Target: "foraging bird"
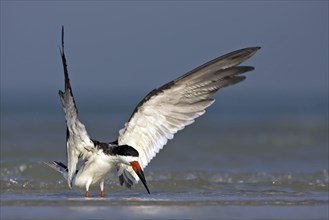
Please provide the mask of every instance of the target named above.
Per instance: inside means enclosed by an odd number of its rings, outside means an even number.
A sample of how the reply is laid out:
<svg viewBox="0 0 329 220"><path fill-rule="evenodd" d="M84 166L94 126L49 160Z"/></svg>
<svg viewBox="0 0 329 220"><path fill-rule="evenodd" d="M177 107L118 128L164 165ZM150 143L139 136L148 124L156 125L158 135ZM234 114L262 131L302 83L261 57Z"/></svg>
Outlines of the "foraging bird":
<svg viewBox="0 0 329 220"><path fill-rule="evenodd" d="M141 180L149 194L150 192L144 176L143 170L168 141L173 138L175 133L193 123L195 119L205 113L205 109L216 101L210 97L221 88L238 83L246 78L242 74L255 69L250 66L237 66L242 62L253 56L260 47L252 47L238 50L219 57L200 66L172 81L150 92L137 106L125 126L119 131L119 135L116 141L109 143L103 143L90 138L84 125L79 121L77 109L69 79L66 59L64 51L64 28L62 28L62 42L60 50L64 72L65 84L65 91L58 91L65 114L67 129L66 134L67 154L68 166L60 162L46 162L46 164L58 171L67 179L69 187L76 186L86 188L85 198L89 196L89 187L94 184L99 183L101 192L99 196L104 197L104 179L108 172L115 168L119 177L120 184L129 187ZM84 162L78 170L77 165L80 160Z"/></svg>

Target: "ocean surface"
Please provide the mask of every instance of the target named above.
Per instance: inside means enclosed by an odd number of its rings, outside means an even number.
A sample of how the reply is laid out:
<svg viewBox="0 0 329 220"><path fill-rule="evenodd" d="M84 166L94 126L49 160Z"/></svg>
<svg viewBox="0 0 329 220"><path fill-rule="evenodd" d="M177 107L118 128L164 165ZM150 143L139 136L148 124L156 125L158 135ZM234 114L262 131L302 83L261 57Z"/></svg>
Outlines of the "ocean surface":
<svg viewBox="0 0 329 220"><path fill-rule="evenodd" d="M1 219L231 219L328 219L329 174L328 163L328 96L286 96L258 97L245 95L245 98L224 95L220 96L216 95L217 101L210 107L205 115L197 119L195 123L178 133L151 162L145 169L145 174L151 194L147 194L142 184L135 185L131 190L119 185L118 179L114 173L109 173L105 186L105 198L99 198L99 189L97 185L90 189L90 198L84 199L84 189L69 189L66 182L60 174L45 166L42 162L55 160L66 163L65 123L59 100L31 103L27 101L7 99L1 101L1 206L0 215ZM118 131L129 117L139 98L125 98L123 103L108 96L107 104L99 99L77 99L80 120L85 124L91 137L101 141L112 141L116 139Z"/></svg>

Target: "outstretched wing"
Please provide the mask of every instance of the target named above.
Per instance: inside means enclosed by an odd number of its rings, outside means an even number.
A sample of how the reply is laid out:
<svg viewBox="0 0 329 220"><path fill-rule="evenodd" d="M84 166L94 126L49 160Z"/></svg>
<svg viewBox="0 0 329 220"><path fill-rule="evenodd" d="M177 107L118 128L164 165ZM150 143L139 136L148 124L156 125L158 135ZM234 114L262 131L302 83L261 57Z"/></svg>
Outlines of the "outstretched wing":
<svg viewBox="0 0 329 220"><path fill-rule="evenodd" d="M61 56L64 70L65 86L65 91L59 91L59 94L61 101L65 114L66 122L67 126L66 137L67 150L68 166L68 184L71 189L72 186L72 179L76 172L76 169L79 158L88 159L94 149L94 145L89 137L84 125L78 120L78 111L74 99L68 75L67 65L64 50L64 28L62 28L62 45L60 49Z"/></svg>
<svg viewBox="0 0 329 220"><path fill-rule="evenodd" d="M138 104L128 122L126 123L124 128L119 131L118 141L119 145L129 145L135 148L139 153L139 162L144 169L151 160L163 147L170 138L171 140L176 132L193 123L194 119L205 113L205 109L215 102L211 97L212 95L221 88L237 83L245 79L241 74L255 69L249 66L237 66L241 63L255 54L260 47L251 47L232 52L223 56L217 58L197 68L151 92ZM138 182L138 178L130 167L123 165L119 165L122 167L118 167L121 184L125 183L129 188L134 182Z"/></svg>

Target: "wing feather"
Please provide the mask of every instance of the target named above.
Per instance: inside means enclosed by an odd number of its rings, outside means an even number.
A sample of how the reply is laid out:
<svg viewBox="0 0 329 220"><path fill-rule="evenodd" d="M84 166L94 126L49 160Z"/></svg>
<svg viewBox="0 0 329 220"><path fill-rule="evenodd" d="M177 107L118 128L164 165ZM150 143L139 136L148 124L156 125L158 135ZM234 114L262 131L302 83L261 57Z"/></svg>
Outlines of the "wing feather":
<svg viewBox="0 0 329 220"><path fill-rule="evenodd" d="M59 91L60 98L65 114L67 128L66 137L67 150L68 166L68 184L71 189L72 185L72 180L76 172L77 164L80 158L84 159L84 160L88 159L94 149L94 145L89 136L84 125L79 121L78 117L78 113L69 79L66 59L64 51L64 30L62 27L62 45L60 50L64 72L65 88L64 93L63 91Z"/></svg>
<svg viewBox="0 0 329 220"><path fill-rule="evenodd" d="M144 169L152 159L175 134L186 126L192 124L196 118L205 113L205 109L214 103L214 99L211 97L215 92L224 87L235 84L245 79L241 74L255 69L249 66L236 66L255 54L259 47L251 47L232 52L223 56L217 58L195 69L151 92L138 104L129 120L119 132L118 142L120 146L124 144L134 147L139 153L139 162ZM123 173L127 172L122 179L126 182L126 178L134 177L134 181L138 181L138 178L130 168L126 167ZM132 181L127 184L131 186ZM130 177L127 173L133 174Z"/></svg>

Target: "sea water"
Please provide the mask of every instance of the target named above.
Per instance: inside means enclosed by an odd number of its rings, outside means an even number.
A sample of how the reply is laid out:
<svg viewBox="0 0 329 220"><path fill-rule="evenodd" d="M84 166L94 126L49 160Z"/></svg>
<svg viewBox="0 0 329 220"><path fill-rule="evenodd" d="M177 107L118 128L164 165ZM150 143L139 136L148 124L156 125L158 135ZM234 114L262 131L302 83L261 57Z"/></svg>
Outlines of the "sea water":
<svg viewBox="0 0 329 220"><path fill-rule="evenodd" d="M178 218L191 219L328 219L328 188L329 184L328 157L328 101L325 97L314 96L309 103L299 97L282 97L276 100L258 98L251 101L236 100L224 97L216 102L205 115L176 135L151 162L144 171L151 194L149 195L140 183L129 189L119 185L118 177L113 172L108 175L105 185L105 198L99 198L99 186L91 187L90 198L84 199L84 189L69 189L66 182L61 175L42 163L54 160L66 163L65 128L64 116L59 103L27 105L22 104L2 103L1 110L1 219L119 219L158 219ZM113 102L108 103L84 100L79 106L79 118L86 126L91 137L101 141L115 141L118 131L129 117L133 107L123 103ZM128 104L132 100L124 99Z"/></svg>

